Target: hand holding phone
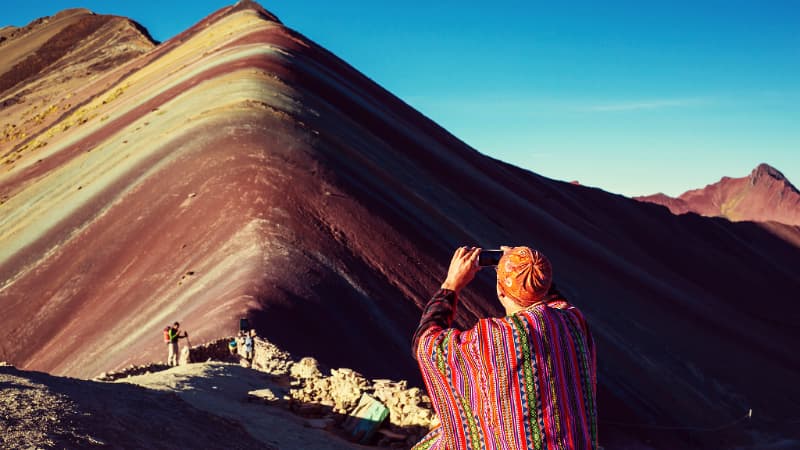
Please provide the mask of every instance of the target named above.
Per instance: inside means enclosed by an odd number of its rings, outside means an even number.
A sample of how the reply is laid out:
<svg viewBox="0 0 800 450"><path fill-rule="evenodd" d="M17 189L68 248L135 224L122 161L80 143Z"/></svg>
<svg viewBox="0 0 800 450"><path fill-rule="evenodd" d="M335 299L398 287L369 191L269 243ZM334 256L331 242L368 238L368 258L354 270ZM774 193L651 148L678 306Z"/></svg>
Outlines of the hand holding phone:
<svg viewBox="0 0 800 450"><path fill-rule="evenodd" d="M481 250L478 260L478 266L496 266L499 262L504 253L504 250Z"/></svg>

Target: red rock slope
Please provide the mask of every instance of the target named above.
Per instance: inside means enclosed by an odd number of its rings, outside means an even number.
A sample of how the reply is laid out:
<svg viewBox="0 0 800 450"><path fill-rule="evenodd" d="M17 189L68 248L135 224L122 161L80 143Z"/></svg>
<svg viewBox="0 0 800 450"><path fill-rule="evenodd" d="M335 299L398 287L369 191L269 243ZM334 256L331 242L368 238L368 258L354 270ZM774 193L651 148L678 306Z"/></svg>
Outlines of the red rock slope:
<svg viewBox="0 0 800 450"><path fill-rule="evenodd" d="M588 188L550 180L476 152L330 53L285 26L254 3L243 2L221 9L185 32L118 67L107 70L75 92L72 109L59 114L52 123L3 149L0 172L0 357L21 367L89 377L124 365L165 358L160 329L177 318L188 329L193 343L232 333L239 315L247 314L261 334L294 354L310 354L333 367L352 367L370 377L418 379L408 345L423 304L443 278L453 247L472 242L486 247L522 243L538 246L553 259L558 285L590 318L599 349L601 432L605 445L637 438L674 448L748 441L748 428L785 437L800 401L798 345L800 228L777 224L738 223L696 216L674 216L663 208ZM463 297L456 321L463 327L488 314L499 314L491 269L483 272ZM664 429L659 427L713 428L741 417L751 407L755 412L754 423L725 428L723 434ZM23 123L27 115L2 110L2 123Z"/></svg>
<svg viewBox="0 0 800 450"><path fill-rule="evenodd" d="M638 200L667 206L674 214L683 214L690 212L712 217L724 217L733 221L772 221L795 225L800 225L800 191L778 170L766 164L760 164L748 176L740 178L723 177L719 182L709 185L704 188L688 191L676 198L660 194L634 198Z"/></svg>

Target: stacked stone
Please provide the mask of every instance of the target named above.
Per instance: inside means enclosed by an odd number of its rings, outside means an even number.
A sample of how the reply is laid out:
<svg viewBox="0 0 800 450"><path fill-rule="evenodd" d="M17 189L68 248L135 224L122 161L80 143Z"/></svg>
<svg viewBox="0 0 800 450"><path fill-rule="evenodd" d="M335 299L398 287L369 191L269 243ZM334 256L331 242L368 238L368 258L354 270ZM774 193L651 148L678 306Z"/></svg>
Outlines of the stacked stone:
<svg viewBox="0 0 800 450"><path fill-rule="evenodd" d="M362 394L370 389L370 384L368 380L353 370L345 368L331 370L331 375L327 377L322 376L317 363L313 358L304 358L292 367L290 374L297 379L294 383L296 387L290 391L291 397L298 402L307 403L315 403L332 408L334 413L347 414L357 405Z"/></svg>
<svg viewBox="0 0 800 450"><path fill-rule="evenodd" d="M193 362L220 361L227 361L231 358L228 348L228 344L232 338L223 338L193 347L183 346L181 353L180 364L185 364Z"/></svg>
<svg viewBox="0 0 800 450"><path fill-rule="evenodd" d="M256 337L254 340L254 352L252 364L253 368L276 375L283 375L288 374L290 368L293 364L292 359L290 354L282 350L267 340ZM240 356L244 357L244 350L242 345L238 345L238 351Z"/></svg>
<svg viewBox="0 0 800 450"><path fill-rule="evenodd" d="M404 427L415 426L428 427L434 422L434 414L430 407L430 398L418 388L414 387L409 389L406 381L395 381L384 379L375 379L373 383L374 396L385 404L390 412L389 419L393 425Z"/></svg>
<svg viewBox="0 0 800 450"><path fill-rule="evenodd" d="M369 380L353 370L345 368L330 370L330 376L324 376L315 358L306 357L291 366L289 372L292 388L289 392L290 408L297 414L317 420L321 418L328 421L319 422L320 426L330 429L332 424L341 424L343 418L350 414L364 394L372 395L389 409L389 423L384 426L384 437L379 440L379 445L389 447L405 448L418 440L427 433L435 421L435 416L430 407L430 399L418 387L408 388L406 381L394 381L386 379Z"/></svg>

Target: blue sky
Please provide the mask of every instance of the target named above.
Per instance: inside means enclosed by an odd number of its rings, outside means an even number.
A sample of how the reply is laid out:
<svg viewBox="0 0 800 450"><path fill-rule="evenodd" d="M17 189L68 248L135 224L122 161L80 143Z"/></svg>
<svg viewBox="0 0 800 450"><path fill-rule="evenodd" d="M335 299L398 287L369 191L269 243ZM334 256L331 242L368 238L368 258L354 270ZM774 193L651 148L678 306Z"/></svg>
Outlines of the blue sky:
<svg viewBox="0 0 800 450"><path fill-rule="evenodd" d="M496 1L492 2L428 1L385 2L280 0L261 3L284 22L322 45L480 151L552 178L583 183L627 196L663 192L673 195L717 181L722 176L742 177L763 161L776 167L798 186L800 177L800 1L762 1L578 2ZM86 7L94 11L129 16L149 29L156 39L166 40L230 1L117 2L88 0L12 3L0 11L0 25L20 25L68 7Z"/></svg>

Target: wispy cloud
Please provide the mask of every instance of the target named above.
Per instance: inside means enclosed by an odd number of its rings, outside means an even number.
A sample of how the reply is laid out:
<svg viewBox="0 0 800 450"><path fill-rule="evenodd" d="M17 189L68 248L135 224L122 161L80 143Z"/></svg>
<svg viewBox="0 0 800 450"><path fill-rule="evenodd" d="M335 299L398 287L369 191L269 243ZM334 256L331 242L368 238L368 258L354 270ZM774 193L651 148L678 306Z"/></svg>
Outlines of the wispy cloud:
<svg viewBox="0 0 800 450"><path fill-rule="evenodd" d="M576 109L585 112L619 112L649 110L654 110L670 108L691 107L710 103L710 100L706 98L679 98L677 99L660 99L648 100L626 101L620 101L605 103L582 106Z"/></svg>
<svg viewBox="0 0 800 450"><path fill-rule="evenodd" d="M720 98L706 97L650 98L620 100L606 99L541 97L521 95L515 96L504 94L485 94L481 95L447 96L408 96L405 100L412 105L426 111L447 111L450 115L454 111L458 114L476 114L481 115L498 113L530 116L556 112L603 113L649 111L717 105L726 100Z"/></svg>

